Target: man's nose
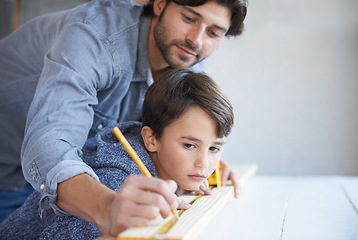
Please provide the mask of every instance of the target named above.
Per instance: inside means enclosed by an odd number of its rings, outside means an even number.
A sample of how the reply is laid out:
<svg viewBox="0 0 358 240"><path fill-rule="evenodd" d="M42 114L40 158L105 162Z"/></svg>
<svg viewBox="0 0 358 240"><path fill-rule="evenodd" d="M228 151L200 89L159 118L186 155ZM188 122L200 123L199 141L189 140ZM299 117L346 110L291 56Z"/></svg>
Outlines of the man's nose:
<svg viewBox="0 0 358 240"><path fill-rule="evenodd" d="M201 48L203 43L203 40L205 32L205 27L200 25L191 30L187 37L187 41L194 47L197 48Z"/></svg>

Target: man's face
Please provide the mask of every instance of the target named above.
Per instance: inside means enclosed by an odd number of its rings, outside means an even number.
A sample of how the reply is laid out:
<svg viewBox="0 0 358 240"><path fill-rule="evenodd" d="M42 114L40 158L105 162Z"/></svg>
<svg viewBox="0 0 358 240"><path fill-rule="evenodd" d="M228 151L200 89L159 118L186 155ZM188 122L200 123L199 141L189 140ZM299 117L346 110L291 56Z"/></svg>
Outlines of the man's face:
<svg viewBox="0 0 358 240"><path fill-rule="evenodd" d="M155 149L152 149L156 156L152 158L155 165L158 177L167 180L172 179L182 188L186 190L198 190L201 184L209 177L216 167L220 160L222 151L227 137L217 138L217 126L216 121L211 118L208 114L198 107L192 107L183 113L181 117L165 127L163 134L159 140L156 140Z"/></svg>
<svg viewBox="0 0 358 240"><path fill-rule="evenodd" d="M225 35L230 26L231 12L228 8L220 5L215 1L210 1L202 6L192 7L179 5L172 2L168 4L164 7L154 28L154 39L165 61L173 68L184 68L189 67L198 62L203 60L213 52Z"/></svg>

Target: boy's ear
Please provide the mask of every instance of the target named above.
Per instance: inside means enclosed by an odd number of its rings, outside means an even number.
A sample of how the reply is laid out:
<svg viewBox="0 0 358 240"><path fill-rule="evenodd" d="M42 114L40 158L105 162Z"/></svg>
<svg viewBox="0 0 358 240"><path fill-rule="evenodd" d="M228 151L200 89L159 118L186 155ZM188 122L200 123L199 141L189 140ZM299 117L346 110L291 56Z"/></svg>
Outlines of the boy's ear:
<svg viewBox="0 0 358 240"><path fill-rule="evenodd" d="M153 135L153 132L151 128L147 126L143 126L145 127L142 127L141 133L146 149L150 152L155 152L157 151L156 146L156 139Z"/></svg>
<svg viewBox="0 0 358 240"><path fill-rule="evenodd" d="M166 0L155 0L153 4L153 11L156 16L160 16L160 15L164 9L167 3Z"/></svg>

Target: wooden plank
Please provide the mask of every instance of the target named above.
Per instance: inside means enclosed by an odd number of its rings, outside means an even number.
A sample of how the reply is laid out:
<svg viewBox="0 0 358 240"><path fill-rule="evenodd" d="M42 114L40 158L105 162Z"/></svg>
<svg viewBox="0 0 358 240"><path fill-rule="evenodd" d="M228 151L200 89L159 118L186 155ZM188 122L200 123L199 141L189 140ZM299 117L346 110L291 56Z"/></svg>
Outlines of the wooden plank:
<svg viewBox="0 0 358 240"><path fill-rule="evenodd" d="M201 233L197 240L219 239L261 240L265 239L276 240L280 240L280 234L282 221L285 211L285 207L289 197L291 185L295 180L292 178L272 177L254 176L241 191L238 199L233 199L225 206L221 210L211 222Z"/></svg>
<svg viewBox="0 0 358 240"><path fill-rule="evenodd" d="M214 188L212 195L203 196L194 202L190 209L186 210L180 217L179 219L164 237L168 240L184 240L195 239L200 232L215 215L226 202L233 197L233 186L222 186L224 187ZM157 232L173 217L171 216L163 220L160 217L153 222L149 227L131 228L118 235L118 240L150 239L157 239Z"/></svg>
<svg viewBox="0 0 358 240"><path fill-rule="evenodd" d="M232 169L239 181L239 185L242 186L242 187L246 185L247 181L250 179L257 173L258 169L258 165L254 164L237 164L232 166Z"/></svg>
<svg viewBox="0 0 358 240"><path fill-rule="evenodd" d="M194 203L191 208L183 213L178 221L166 236L166 239L176 239L191 240L195 239L202 230L215 216L218 211L225 205L227 201L233 198L233 187L229 186L227 187L215 188L213 191L213 195L209 196L203 196ZM121 233L118 237L119 240L130 239L155 239L155 236L159 229L171 218L163 219L159 216L158 219L154 220L149 227L141 228L135 228L129 229ZM242 187L247 181L247 180L255 174L257 170L257 166L254 164L243 164L232 167ZM188 203L197 196L189 195L185 195L180 197ZM107 236L102 236L99 240L112 240L116 238Z"/></svg>

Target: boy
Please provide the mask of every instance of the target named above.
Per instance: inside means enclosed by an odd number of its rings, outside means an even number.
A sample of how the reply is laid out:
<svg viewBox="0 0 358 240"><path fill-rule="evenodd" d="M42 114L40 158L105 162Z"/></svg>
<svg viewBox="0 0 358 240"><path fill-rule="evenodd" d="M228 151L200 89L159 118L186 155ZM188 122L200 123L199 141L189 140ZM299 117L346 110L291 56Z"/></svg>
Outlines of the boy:
<svg viewBox="0 0 358 240"><path fill-rule="evenodd" d="M144 163L152 175L164 180L173 181L178 185L180 190L196 191L205 188L208 178L219 162L226 139L230 132L233 124L233 112L231 104L218 88L214 81L204 74L194 73L189 70L173 70L168 72L151 85L146 94L143 106L142 117L142 124L138 122L126 122L118 125L122 132ZM0 226L0 239L20 239L26 237L33 239L91 239L101 236L100 230L95 225L72 216L56 216L52 211L40 213L45 217L41 220L37 212L37 205L41 197L39 193L35 192L28 199L25 204L8 217ZM113 126L104 128L93 138L87 140L82 150L82 160L93 168L103 184L118 192L118 198L122 197L121 186L135 180L133 174L140 175L141 171L129 156L124 148L118 141L112 132ZM126 216L121 216L124 221L136 222L138 226L143 226L156 217L159 209L145 202L142 193L132 192L130 197L121 199L120 212ZM165 217L170 213L170 207L165 199L158 198L154 200L167 206L166 210L160 213ZM144 212L150 213L151 218L143 219ZM157 188L169 187L161 181L161 183ZM147 177L141 176L144 181Z"/></svg>

